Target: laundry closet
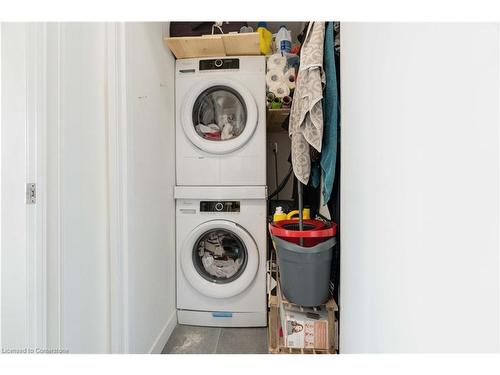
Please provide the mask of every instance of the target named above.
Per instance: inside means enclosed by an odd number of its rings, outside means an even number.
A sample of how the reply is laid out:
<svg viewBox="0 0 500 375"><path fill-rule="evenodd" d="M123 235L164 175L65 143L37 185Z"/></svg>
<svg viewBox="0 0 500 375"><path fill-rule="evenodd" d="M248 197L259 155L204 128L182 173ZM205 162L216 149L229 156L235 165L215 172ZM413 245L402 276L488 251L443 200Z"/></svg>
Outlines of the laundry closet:
<svg viewBox="0 0 500 375"><path fill-rule="evenodd" d="M339 102L335 58L334 22L277 24L277 30L269 30L267 23L237 25L224 23L170 23L170 36L164 41L177 58L175 66L175 116L176 184L174 193L176 208L176 286L177 322L182 325L217 327L269 327L260 331L270 342L264 352L281 351L285 348L311 351L338 352L338 309L334 295L338 288L338 247L334 247L337 224L326 218L316 220L320 207L321 141L323 137L322 92L321 87L326 81L323 69L323 51L328 44L329 93L328 129L324 147L330 153L327 168L329 179L325 180L329 190L333 190L336 159ZM308 287L304 282L299 286L287 285L285 273L294 274L295 270L276 269L282 257L274 254L273 244L281 250L281 242L268 234L268 224L277 230L291 231L298 225L304 228L303 236L315 232L315 244L331 238L322 263L326 264L323 279ZM309 160L309 166L295 166L295 172L304 170L302 180L306 183L310 173L304 169L316 167L316 191L303 194L302 183L296 180L300 197L290 193L290 184L294 185L291 157L305 164L302 160L307 155L299 157L288 135L289 119L301 116L295 111L294 92L309 77L307 68L302 75L302 82L297 82L300 73L299 38L303 43L302 56L318 56L320 60L311 62L315 80L302 87L302 92L318 84L320 88L303 106L314 105L310 115L305 110L304 132L319 131L315 163ZM316 300L302 301L293 299L293 292L319 296ZM315 266L310 277L306 275L303 261L297 260L305 281L321 271ZM284 335L286 325L294 323L304 329ZM331 230L322 241L313 225ZM301 250L314 255L319 249L309 244ZM212 36L204 36L201 28L212 26ZM299 242L283 240L283 252L288 245L299 246ZM294 319L289 323L281 317L289 313L293 312ZM290 135L305 140L301 133L290 130ZM306 317L306 305L317 321ZM289 306L277 301L286 295ZM277 212L285 216L278 226ZM330 299L331 305L328 317L326 304ZM168 352L177 352L174 345ZM331 200L338 202L336 194Z"/></svg>
<svg viewBox="0 0 500 375"><path fill-rule="evenodd" d="M297 211L302 188L302 215L337 224L327 291L335 302L308 316L315 320L338 324L327 341L340 353L381 352L490 352L498 350L498 186L498 78L500 73L498 25L484 24L445 24L331 23L339 107L335 151L329 150L336 170L329 186L331 199L325 203L321 155L309 153L315 188L298 184L292 166L289 118L296 92L284 95L265 86L269 68L264 55L244 53L247 43L239 43L237 37L253 39L252 31L238 36L225 32L225 39L205 37L210 49L234 48L238 53L176 59L165 42L171 36L171 22L141 23L51 23L1 24L2 133L1 347L33 346L63 348L72 353L153 353L190 351L207 353L224 352L255 353L269 350L269 328L275 328L278 342L289 332L296 334L304 330L287 315L269 321L277 293L276 242L268 236L275 214ZM285 23L294 45L308 31L307 22L268 22L266 28L275 35ZM193 46L180 42L178 51L189 53ZM257 22L247 22L241 27L261 28ZM26 183L31 203L26 204Z"/></svg>

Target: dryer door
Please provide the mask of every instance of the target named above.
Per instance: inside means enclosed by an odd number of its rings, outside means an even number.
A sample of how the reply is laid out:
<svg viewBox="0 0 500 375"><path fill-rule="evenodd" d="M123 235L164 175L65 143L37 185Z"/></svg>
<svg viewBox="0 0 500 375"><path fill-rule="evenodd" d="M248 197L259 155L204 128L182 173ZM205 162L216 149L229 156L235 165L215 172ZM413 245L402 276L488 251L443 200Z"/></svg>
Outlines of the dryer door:
<svg viewBox="0 0 500 375"><path fill-rule="evenodd" d="M208 153L215 154L226 154L240 148L250 140L256 128L258 120L258 112L255 100L249 90L239 83L231 80L221 79L211 79L196 86L185 96L181 111L181 121L185 136L198 148Z"/></svg>
<svg viewBox="0 0 500 375"><path fill-rule="evenodd" d="M215 298L228 298L241 293L252 283L258 271L259 255L256 244L248 232L237 224L226 220L213 220L200 225L191 232L181 247L181 264L182 272L193 288L207 296Z"/></svg>

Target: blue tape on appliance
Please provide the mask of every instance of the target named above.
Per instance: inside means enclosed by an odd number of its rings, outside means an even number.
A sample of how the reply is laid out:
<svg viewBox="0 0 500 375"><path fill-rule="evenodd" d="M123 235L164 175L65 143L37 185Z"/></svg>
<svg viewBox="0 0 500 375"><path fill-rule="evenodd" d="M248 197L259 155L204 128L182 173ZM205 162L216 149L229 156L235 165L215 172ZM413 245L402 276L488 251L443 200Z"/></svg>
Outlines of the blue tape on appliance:
<svg viewBox="0 0 500 375"><path fill-rule="evenodd" d="M212 312L212 316L215 318L223 318L232 317L233 315L233 313L229 312Z"/></svg>

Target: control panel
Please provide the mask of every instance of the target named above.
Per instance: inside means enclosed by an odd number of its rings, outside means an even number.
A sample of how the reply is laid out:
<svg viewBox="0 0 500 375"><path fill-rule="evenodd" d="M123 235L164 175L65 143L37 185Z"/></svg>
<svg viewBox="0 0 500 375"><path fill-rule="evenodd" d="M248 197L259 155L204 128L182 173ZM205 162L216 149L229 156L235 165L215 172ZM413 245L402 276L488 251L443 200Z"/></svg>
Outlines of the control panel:
<svg viewBox="0 0 500 375"><path fill-rule="evenodd" d="M240 201L200 201L200 212L240 212Z"/></svg>
<svg viewBox="0 0 500 375"><path fill-rule="evenodd" d="M234 69L239 69L239 59L235 58L228 58L224 59L217 59L199 60L199 71L209 70L213 70Z"/></svg>

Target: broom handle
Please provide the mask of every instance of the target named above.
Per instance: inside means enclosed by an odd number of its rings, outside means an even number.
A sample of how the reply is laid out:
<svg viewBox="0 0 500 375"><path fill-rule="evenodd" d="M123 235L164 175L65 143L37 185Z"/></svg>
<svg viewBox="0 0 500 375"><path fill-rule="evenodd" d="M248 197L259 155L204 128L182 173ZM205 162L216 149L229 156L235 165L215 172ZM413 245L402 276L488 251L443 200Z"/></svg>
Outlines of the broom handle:
<svg viewBox="0 0 500 375"><path fill-rule="evenodd" d="M301 182L297 179L298 202L299 218L299 231L303 231L303 186ZM304 241L303 237L299 237L299 242L300 246L303 246Z"/></svg>

